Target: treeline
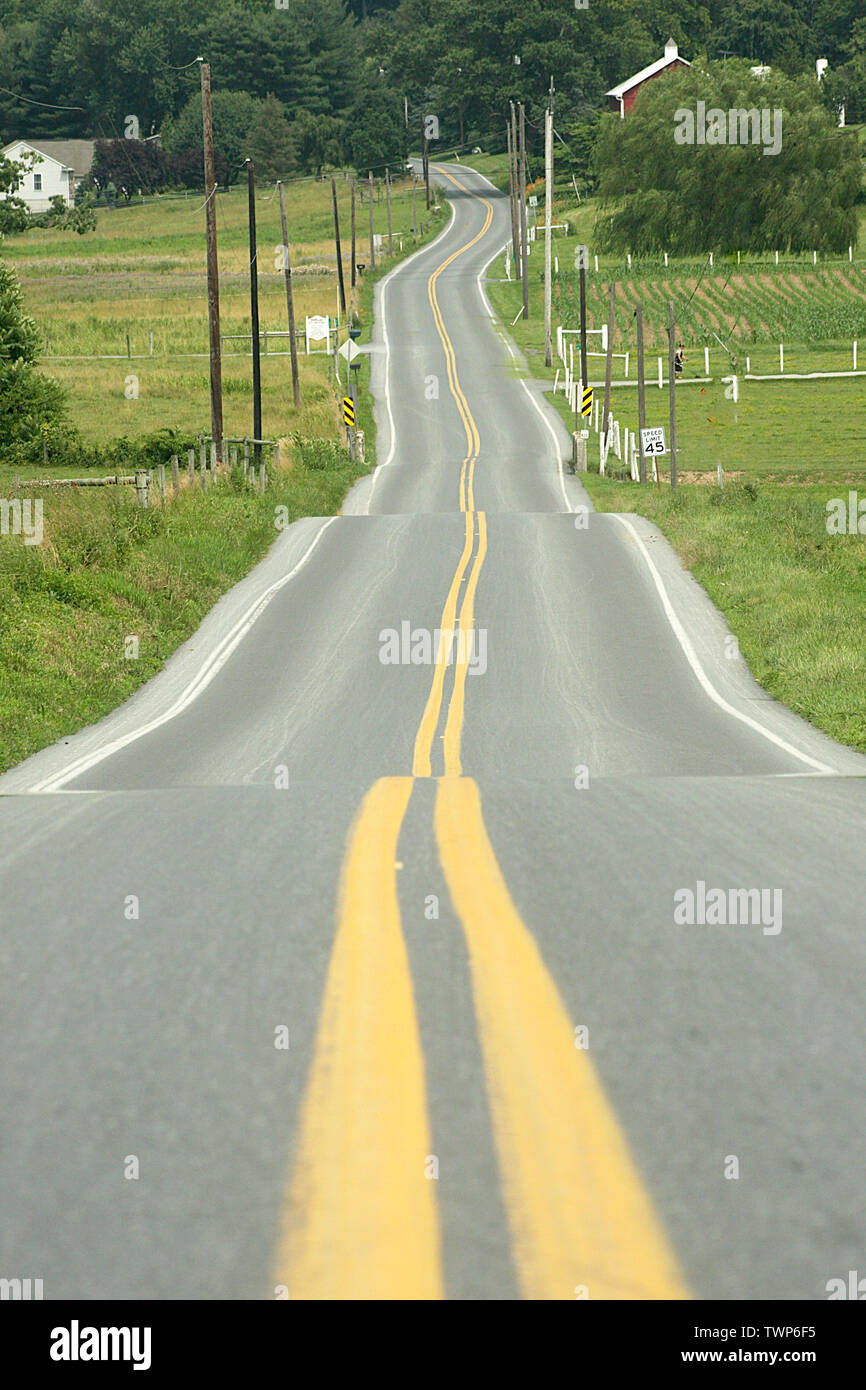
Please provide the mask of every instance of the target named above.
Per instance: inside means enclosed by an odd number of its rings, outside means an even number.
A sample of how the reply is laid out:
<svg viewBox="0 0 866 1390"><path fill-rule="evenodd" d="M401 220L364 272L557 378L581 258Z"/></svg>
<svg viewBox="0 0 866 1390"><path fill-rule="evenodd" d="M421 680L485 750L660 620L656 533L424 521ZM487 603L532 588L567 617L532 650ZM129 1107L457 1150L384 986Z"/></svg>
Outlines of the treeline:
<svg viewBox="0 0 866 1390"><path fill-rule="evenodd" d="M310 172L344 160L364 169L397 160L417 144L422 112L438 115L441 146L500 142L509 99L526 103L530 151L540 148L543 110L552 73L556 84L557 126L577 174L590 179L594 127L608 88L661 55L667 37L674 36L684 56L697 61L733 56L768 65L789 76L814 75L816 58L826 57L831 65L821 85L821 99L834 108L844 101L848 122L866 121L866 23L862 0L677 0L649 7L641 0L592 0L584 10L565 0L346 0L66 0L0 0L0 132L5 143L17 137L120 139L135 116L142 140L160 133L165 160L155 172L139 151L118 152L132 181L131 158L142 158L138 188L153 174L200 184L200 124L197 55L210 62L215 96L214 121L220 177L229 179L248 153L275 173Z"/></svg>

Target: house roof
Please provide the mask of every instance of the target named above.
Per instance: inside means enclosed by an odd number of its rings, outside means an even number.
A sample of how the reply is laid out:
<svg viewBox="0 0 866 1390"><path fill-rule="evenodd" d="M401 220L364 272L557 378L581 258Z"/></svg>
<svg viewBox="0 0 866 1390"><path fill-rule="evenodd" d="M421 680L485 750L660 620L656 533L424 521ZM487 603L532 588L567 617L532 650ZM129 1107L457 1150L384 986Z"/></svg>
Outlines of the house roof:
<svg viewBox="0 0 866 1390"><path fill-rule="evenodd" d="M4 153L16 145L23 144L68 169L72 169L77 179L83 179L88 175L93 161L95 146L95 141L82 139L60 140L41 140L33 141L22 138L11 142L5 148Z"/></svg>
<svg viewBox="0 0 866 1390"><path fill-rule="evenodd" d="M621 100L627 92L677 62L687 66L692 65L687 61L679 56L677 43L671 38L666 45L664 56L617 86L609 90L606 95Z"/></svg>

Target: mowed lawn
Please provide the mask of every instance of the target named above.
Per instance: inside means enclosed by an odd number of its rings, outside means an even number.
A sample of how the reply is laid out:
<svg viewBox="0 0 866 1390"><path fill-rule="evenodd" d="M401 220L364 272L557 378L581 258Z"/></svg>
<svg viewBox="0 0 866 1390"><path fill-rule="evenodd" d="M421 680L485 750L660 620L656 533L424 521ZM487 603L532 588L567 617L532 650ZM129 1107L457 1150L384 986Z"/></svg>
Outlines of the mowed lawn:
<svg viewBox="0 0 866 1390"><path fill-rule="evenodd" d="M658 358L667 377L667 333L662 320L668 297L677 307L677 337L686 342L685 384L677 396L678 464L683 475L715 474L720 463L726 472L780 479L858 481L866 467L866 375L804 381L798 375L852 370L857 332L857 369L866 372L866 207L860 211L861 239L850 263L847 254L821 260L813 267L810 256L782 259L778 270L772 256L728 258L714 267L694 261L644 262L600 254L595 272L594 226L600 209L594 199L577 206L568 198L555 205L554 221L568 223L568 233L555 231L552 250L560 269L553 286L554 355L550 369L544 364L543 235L529 245L530 319L522 320L520 283L505 280L505 255L489 267L488 296L507 330L525 354L530 374L552 381L565 366L556 354L556 324L575 330L580 323L574 257L580 244L587 245L590 259L587 276L588 328L598 331L607 320L608 284L617 283L614 352L629 353L628 378L621 354L613 359L612 409L623 430L638 428L635 302L644 301L647 424L669 426L668 388L658 389ZM588 376L591 383L603 383L606 368L598 332L589 336ZM744 377L780 374L779 342L783 345L783 379L751 382ZM809 327L808 335L798 341L783 331L789 323ZM733 404L726 381L735 370L739 379L739 402ZM554 400L566 420L570 416L560 391ZM566 335L578 361L579 335ZM590 467L598 457L595 436L590 440ZM543 185L536 212L543 219ZM713 382L693 382L709 374Z"/></svg>

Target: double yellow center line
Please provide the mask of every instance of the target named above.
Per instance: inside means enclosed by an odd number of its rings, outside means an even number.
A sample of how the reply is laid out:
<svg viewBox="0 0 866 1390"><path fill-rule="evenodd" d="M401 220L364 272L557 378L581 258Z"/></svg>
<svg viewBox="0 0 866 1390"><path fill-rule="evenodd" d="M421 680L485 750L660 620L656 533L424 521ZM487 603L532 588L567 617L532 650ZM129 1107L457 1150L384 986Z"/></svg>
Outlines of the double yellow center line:
<svg viewBox="0 0 866 1390"><path fill-rule="evenodd" d="M445 1296L423 1053L398 898L399 840L415 779L432 777L432 746L442 715L448 647L437 653L431 687L415 740L412 776L380 778L367 794L350 833L340 884L338 921L277 1255L275 1278L295 1299L433 1299ZM575 1046L574 1028L534 939L515 908L485 828L478 784L462 775L461 751L469 641L460 642L443 738L444 775L437 783L433 830L449 893L465 937L497 1157L518 1282L527 1299L678 1298L689 1296L588 1055ZM441 264L428 281L428 296L446 356L450 388L466 428L467 452L460 473L460 504L466 514L464 546L443 607L441 630L471 632L476 588L487 549L486 517L474 511L474 468L481 448L478 431L460 384L454 350L442 318L435 287L443 270L484 236L492 219L492 205L481 197L487 213L482 231Z"/></svg>

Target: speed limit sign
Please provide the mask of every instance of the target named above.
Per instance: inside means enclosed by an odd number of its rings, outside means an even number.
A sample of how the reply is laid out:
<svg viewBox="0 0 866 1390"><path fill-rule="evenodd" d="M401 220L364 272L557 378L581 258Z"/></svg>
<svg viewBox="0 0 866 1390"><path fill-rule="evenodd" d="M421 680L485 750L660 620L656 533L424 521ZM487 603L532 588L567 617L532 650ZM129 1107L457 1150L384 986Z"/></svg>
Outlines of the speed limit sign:
<svg viewBox="0 0 866 1390"><path fill-rule="evenodd" d="M641 439L642 451L645 456L662 455L667 454L664 431L664 427L654 427L641 430Z"/></svg>

